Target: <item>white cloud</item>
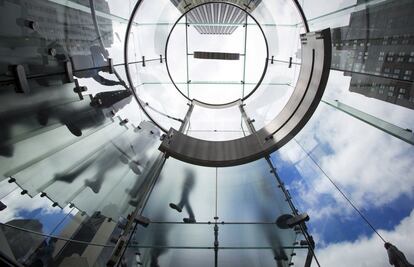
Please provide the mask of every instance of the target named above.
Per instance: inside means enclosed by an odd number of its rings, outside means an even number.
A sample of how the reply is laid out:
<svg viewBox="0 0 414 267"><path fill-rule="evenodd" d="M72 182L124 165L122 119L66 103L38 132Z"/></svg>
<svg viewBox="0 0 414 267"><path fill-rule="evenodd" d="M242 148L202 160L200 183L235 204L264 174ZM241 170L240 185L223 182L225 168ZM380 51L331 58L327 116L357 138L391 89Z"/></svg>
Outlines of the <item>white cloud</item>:
<svg viewBox="0 0 414 267"><path fill-rule="evenodd" d="M0 222L5 223L14 219L20 219L22 218L19 214L24 211L30 212L40 208L40 215L47 214L51 214L58 213L62 212L62 209L58 207L52 207L52 202L46 198L41 198L38 194L36 197L32 198L26 194L27 195L20 195L21 189L16 189L10 194L1 201L8 206L6 209L0 212ZM67 206L63 211L67 213L71 210ZM3 181L2 186L8 186Z"/></svg>
<svg viewBox="0 0 414 267"><path fill-rule="evenodd" d="M414 151L410 145L346 114L321 103L314 117L297 138L308 152L317 147L311 154L322 168L352 200L358 207L365 208L380 207L390 203L403 195L414 197L414 169L412 165L414 158ZM352 210L329 181L311 160L306 155L295 142L291 142L288 146L281 151L282 158L295 166L303 178L302 183L297 182L292 185L302 194L308 208L314 212L313 218L323 218L324 216L341 213ZM370 99L348 91L349 77L344 77L342 73L333 72L324 98L339 99L354 106L396 123L414 123L412 111L407 109L384 102ZM326 194L337 200L322 207L316 196ZM332 151L326 152L322 151L328 146ZM306 187L302 186L305 181L309 185Z"/></svg>
<svg viewBox="0 0 414 267"><path fill-rule="evenodd" d="M362 237L353 242L343 242L329 245L321 249L316 249L316 254L321 265L322 266L349 267L389 267L387 252L384 248L381 240L375 235L368 237ZM398 247L406 256L408 260L412 263L414 262L414 244L412 240L414 236L412 230L414 227L414 209L410 215L401 221L400 224L390 231L379 230L379 232L385 239ZM303 266L302 262L304 261L303 255L294 258L295 266ZM318 239L315 235L316 242L318 243ZM313 260L313 266L317 266Z"/></svg>

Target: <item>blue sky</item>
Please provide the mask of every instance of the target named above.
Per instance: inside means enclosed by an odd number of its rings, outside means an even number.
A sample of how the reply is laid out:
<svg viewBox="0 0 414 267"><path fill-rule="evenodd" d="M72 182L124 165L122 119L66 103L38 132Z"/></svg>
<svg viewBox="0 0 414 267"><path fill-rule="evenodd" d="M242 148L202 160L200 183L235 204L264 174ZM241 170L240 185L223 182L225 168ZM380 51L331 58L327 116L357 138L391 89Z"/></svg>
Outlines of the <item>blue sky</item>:
<svg viewBox="0 0 414 267"><path fill-rule="evenodd" d="M312 220L312 214L310 214L311 219L308 224L311 233L318 233L323 239L321 244L326 245L343 241L356 241L361 235L368 236L373 234L372 230L355 211L342 216L337 214L331 216L327 216L321 219ZM391 230L404 218L410 215L413 208L413 199L403 195L386 205L379 207L373 207L366 209L362 209L362 212L375 227L380 229ZM291 194L298 206L301 212L307 212L307 199L297 190L297 186L292 185L299 180L305 180L304 187L308 190L317 195L319 201L318 203L321 207L337 201L331 195L318 193L305 183L307 178L303 178L294 165L285 162L279 165L278 171L280 175L285 182ZM274 162L283 162L283 160L276 152L273 156Z"/></svg>

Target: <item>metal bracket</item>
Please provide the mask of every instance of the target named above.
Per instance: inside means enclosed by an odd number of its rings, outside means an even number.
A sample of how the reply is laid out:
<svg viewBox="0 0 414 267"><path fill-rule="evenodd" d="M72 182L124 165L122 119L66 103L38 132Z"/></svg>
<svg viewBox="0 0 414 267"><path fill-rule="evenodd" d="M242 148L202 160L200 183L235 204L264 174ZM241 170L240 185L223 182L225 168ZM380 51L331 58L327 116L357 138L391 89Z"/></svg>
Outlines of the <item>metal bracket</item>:
<svg viewBox="0 0 414 267"><path fill-rule="evenodd" d="M287 225L291 228L292 228L297 225L299 225L307 221L309 221L309 215L306 213L302 213L304 214L300 214L293 216L293 217L286 220Z"/></svg>
<svg viewBox="0 0 414 267"><path fill-rule="evenodd" d="M148 218L141 215L137 214L134 219L135 222L143 226L143 227L147 227L151 222L152 221ZM130 219L130 216L128 216L128 219Z"/></svg>
<svg viewBox="0 0 414 267"><path fill-rule="evenodd" d="M80 86L78 80L76 79L74 80L75 86L76 87L72 90L76 93L77 93L80 99L81 100L85 99L84 98L82 94L82 92L86 92L87 91L87 87L85 86Z"/></svg>
<svg viewBox="0 0 414 267"><path fill-rule="evenodd" d="M119 125L121 126L125 126L126 128L127 129L129 128L126 126L129 121L128 119L123 119L123 120L119 117L120 120Z"/></svg>
<svg viewBox="0 0 414 267"><path fill-rule="evenodd" d="M26 93L26 94L30 93L30 89L27 78L25 70L23 66L21 65L15 65L17 66L13 66L13 73L15 77L16 81L16 86L15 91L18 93Z"/></svg>
<svg viewBox="0 0 414 267"><path fill-rule="evenodd" d="M111 58L107 58L108 64L109 64L108 69L110 74L114 74L115 70L114 69L113 59Z"/></svg>

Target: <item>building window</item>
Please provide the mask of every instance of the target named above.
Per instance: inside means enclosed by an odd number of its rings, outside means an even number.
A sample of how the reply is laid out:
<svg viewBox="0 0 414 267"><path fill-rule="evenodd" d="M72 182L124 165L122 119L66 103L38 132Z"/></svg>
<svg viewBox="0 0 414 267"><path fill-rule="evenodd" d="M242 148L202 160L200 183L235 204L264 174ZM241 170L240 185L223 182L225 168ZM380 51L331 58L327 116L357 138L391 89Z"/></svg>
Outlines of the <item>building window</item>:
<svg viewBox="0 0 414 267"><path fill-rule="evenodd" d="M406 89L404 88L400 88L399 92L401 93L399 94L405 94L406 93Z"/></svg>
<svg viewBox="0 0 414 267"><path fill-rule="evenodd" d="M393 96L393 92L388 92L388 96L391 97Z"/></svg>
<svg viewBox="0 0 414 267"><path fill-rule="evenodd" d="M406 70L405 73L405 75L412 75L412 70Z"/></svg>

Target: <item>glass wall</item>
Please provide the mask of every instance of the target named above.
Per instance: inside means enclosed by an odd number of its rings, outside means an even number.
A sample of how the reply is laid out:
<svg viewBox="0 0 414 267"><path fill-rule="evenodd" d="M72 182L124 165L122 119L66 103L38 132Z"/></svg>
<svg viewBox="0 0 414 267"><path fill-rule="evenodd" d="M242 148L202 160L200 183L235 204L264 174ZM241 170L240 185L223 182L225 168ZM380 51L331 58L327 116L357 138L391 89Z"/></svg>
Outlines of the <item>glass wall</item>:
<svg viewBox="0 0 414 267"><path fill-rule="evenodd" d="M138 106L137 100L158 124L166 128L179 128L188 109L188 100L181 94L216 104L241 98L253 90L263 69L264 45L262 34L255 20L259 21L269 47L267 71L256 92L244 101L246 112L256 129L260 129L282 110L294 90L301 66L300 33L304 33L304 26L291 1L249 1L251 18L246 15L235 21L197 21L197 15L181 18L171 35L169 59L165 47L169 32L189 1L143 1L139 15L134 18L130 32L125 31L136 1L88 0L3 0L0 4L0 247L1 255L26 266L105 266L112 256L121 236L126 235L126 247L120 262L126 266L304 266L311 247L306 241L311 235L316 245L312 266L390 266L383 244L387 240L403 251L409 262L414 262L412 239L414 183L413 117L414 99L413 79L414 63L414 3L410 0L362 0L328 1L300 0L311 31L331 28L332 59L329 79L322 100L310 121L294 139L265 159L234 167L214 168L190 165L157 151L164 134ZM213 110L195 105L186 133L196 138L218 141L234 139L250 134L237 106ZM208 31L232 32L226 38L236 40L237 46L222 45L223 51L241 54L241 61L234 65L201 64L192 53L207 48L213 51L221 38L208 38ZM301 229L280 227L277 222L282 215L309 214L305 235ZM131 94L124 63L124 47L126 34L130 34L128 55L130 78L140 99L135 99ZM130 232L125 231L129 215L135 211L150 222L147 227L135 222ZM170 61L171 78L166 69L166 59ZM185 37L191 38L187 48Z"/></svg>

